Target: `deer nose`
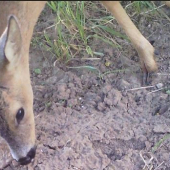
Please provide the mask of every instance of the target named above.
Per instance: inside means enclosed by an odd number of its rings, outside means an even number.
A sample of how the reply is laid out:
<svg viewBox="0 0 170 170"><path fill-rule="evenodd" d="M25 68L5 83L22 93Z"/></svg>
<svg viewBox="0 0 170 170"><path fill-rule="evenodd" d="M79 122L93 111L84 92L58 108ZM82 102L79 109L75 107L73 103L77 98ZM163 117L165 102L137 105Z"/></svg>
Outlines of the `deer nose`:
<svg viewBox="0 0 170 170"><path fill-rule="evenodd" d="M26 157L20 158L18 162L22 165L26 165L30 163L33 158L35 157L36 151L36 147L32 147L34 148L31 148Z"/></svg>

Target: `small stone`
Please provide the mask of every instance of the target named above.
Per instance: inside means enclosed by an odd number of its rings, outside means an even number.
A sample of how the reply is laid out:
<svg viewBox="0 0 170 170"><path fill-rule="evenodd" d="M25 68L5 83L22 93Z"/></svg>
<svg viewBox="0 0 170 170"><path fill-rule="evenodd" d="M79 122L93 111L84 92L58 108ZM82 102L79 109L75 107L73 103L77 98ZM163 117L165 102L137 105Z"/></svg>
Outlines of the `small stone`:
<svg viewBox="0 0 170 170"><path fill-rule="evenodd" d="M156 88L159 89L163 87L163 83L158 83L157 85L156 83Z"/></svg>
<svg viewBox="0 0 170 170"><path fill-rule="evenodd" d="M153 131L153 132L158 133L170 133L170 127L166 126L168 125L162 124L158 124L154 126Z"/></svg>
<svg viewBox="0 0 170 170"><path fill-rule="evenodd" d="M16 167L20 165L19 162L18 162L14 160L13 159L12 164L15 168Z"/></svg>
<svg viewBox="0 0 170 170"><path fill-rule="evenodd" d="M125 90L129 88L130 88L130 83L122 79L120 80L119 80L117 88L119 89L117 90L123 91L121 90Z"/></svg>
<svg viewBox="0 0 170 170"><path fill-rule="evenodd" d="M97 104L99 105L97 107L99 111L101 111L105 110L105 104L101 102Z"/></svg>

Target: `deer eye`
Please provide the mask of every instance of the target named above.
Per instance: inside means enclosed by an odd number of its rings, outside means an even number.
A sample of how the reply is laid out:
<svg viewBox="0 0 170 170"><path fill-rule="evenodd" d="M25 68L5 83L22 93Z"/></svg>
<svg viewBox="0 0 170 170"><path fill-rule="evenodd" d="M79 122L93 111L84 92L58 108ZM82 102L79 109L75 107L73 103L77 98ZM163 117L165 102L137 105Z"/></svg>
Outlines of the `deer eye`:
<svg viewBox="0 0 170 170"><path fill-rule="evenodd" d="M23 108L20 108L17 113L16 116L17 123L19 124L23 118L25 113Z"/></svg>

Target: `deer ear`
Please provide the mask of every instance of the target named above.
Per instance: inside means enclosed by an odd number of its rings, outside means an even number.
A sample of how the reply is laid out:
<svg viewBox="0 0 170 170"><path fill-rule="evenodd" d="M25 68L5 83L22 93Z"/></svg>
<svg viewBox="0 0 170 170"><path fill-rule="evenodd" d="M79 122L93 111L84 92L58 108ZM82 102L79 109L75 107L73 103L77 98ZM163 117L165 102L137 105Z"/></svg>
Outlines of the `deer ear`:
<svg viewBox="0 0 170 170"><path fill-rule="evenodd" d="M21 49L22 41L20 28L18 24L17 19L12 15L9 17L8 24L6 31L6 36L5 34L6 39L4 47L4 51L5 57L6 58L8 62L10 67L15 65L19 60L21 56Z"/></svg>

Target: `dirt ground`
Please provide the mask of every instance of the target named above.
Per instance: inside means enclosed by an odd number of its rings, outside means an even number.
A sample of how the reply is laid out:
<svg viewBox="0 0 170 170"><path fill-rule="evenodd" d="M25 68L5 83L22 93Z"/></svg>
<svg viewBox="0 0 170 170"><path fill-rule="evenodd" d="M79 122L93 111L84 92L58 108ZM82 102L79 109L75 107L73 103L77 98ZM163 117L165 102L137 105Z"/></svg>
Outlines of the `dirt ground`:
<svg viewBox="0 0 170 170"><path fill-rule="evenodd" d="M36 127L37 144L38 144L36 157L32 163L28 166L20 166L11 158L6 145L1 141L0 151L2 158L0 164L2 169L2 162L6 161L7 165L3 170L97 170L149 170L149 168L153 170L170 170L170 139L168 138L158 147L159 141L165 137L170 131L170 116L169 111L170 97L165 90L153 91L158 90L154 85L162 83L164 89L169 89L170 80L168 75L170 70L169 62L170 54L170 21L164 17L157 17L148 19L144 16L138 18L137 26L145 37L154 42L154 46L157 52L156 59L159 68L158 72L152 75L151 88L129 91L126 90L141 87L141 71L137 54L131 44L125 40L117 39L122 46L124 54L106 44L97 41L93 42L104 55L99 61L81 60L81 58L72 61L66 65L61 62L56 62L55 67L53 64L56 59L52 57L50 53L42 49L31 47L30 54L30 63L31 77L34 94L34 108ZM79 66L82 65L89 65L97 67L103 73L107 71L116 70L125 70L121 72L111 73L104 76L103 79L98 78L98 74L85 70L68 69L67 66ZM36 26L35 31L41 31L50 24L49 20L54 17L50 12L48 16L41 15L40 19ZM170 17L170 10L166 7L162 7L163 11ZM41 68L41 74L36 74L33 70L37 68ZM108 61L112 64L107 68L104 61ZM120 28L115 20L115 27ZM155 152L152 151L155 145Z"/></svg>

